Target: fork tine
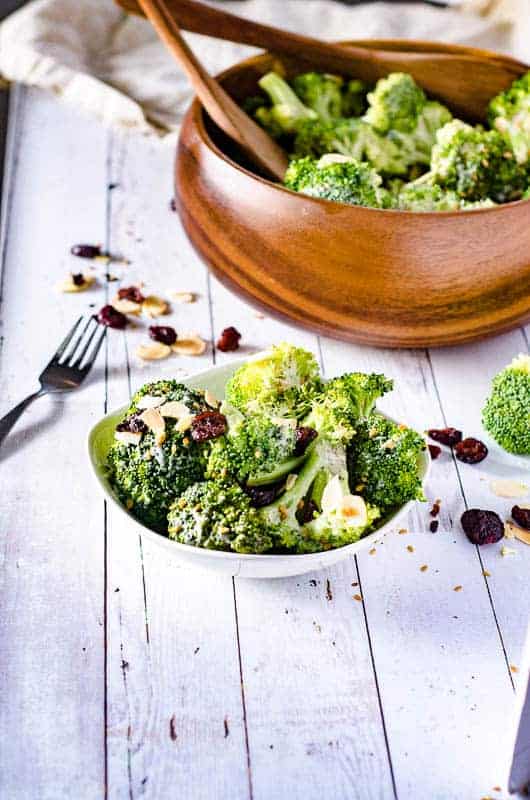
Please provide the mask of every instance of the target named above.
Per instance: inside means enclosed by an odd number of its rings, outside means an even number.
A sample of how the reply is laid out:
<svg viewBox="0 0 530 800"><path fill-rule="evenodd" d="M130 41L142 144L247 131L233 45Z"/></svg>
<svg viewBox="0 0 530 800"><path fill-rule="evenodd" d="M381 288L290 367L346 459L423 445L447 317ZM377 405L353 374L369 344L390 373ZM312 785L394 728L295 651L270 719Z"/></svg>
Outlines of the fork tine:
<svg viewBox="0 0 530 800"><path fill-rule="evenodd" d="M88 373L92 367L95 361L105 337L107 332L107 328L103 326L103 329L93 348L82 370L84 374ZM88 351L88 344L83 353L83 356L87 349ZM80 366L80 360L79 363Z"/></svg>
<svg viewBox="0 0 530 800"><path fill-rule="evenodd" d="M66 356L63 352L64 359L61 363L65 364L71 360L74 356L78 347L81 343L92 321L95 323L95 327L97 330L98 325L92 316L90 316L78 335L76 331L75 341L72 346L67 346L65 349Z"/></svg>
<svg viewBox="0 0 530 800"><path fill-rule="evenodd" d="M83 318L83 316L80 316L71 329L65 338L62 342L52 358L52 362L60 359L67 347L71 341Z"/></svg>
<svg viewBox="0 0 530 800"><path fill-rule="evenodd" d="M97 323L92 330L84 343L82 348L77 355L77 347L73 350L71 354L71 358L76 357L74 362L69 364L70 368L75 369L80 369L83 359L89 348L92 341L98 330L99 326ZM83 332L83 334L85 333L88 327L88 325Z"/></svg>

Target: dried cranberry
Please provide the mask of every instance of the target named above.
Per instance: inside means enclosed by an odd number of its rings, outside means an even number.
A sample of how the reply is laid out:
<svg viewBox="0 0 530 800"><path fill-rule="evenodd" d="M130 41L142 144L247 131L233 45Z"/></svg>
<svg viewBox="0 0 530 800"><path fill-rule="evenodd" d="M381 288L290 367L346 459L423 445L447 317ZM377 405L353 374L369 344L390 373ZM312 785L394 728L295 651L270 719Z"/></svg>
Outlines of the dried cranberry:
<svg viewBox="0 0 530 800"><path fill-rule="evenodd" d="M511 514L513 519L517 524L523 528L530 530L530 508L523 508L517 505L512 508Z"/></svg>
<svg viewBox="0 0 530 800"><path fill-rule="evenodd" d="M141 304L145 299L145 297L138 286L131 286L118 289L118 298Z"/></svg>
<svg viewBox="0 0 530 800"><path fill-rule="evenodd" d="M473 544L480 545L498 542L504 535L504 526L500 517L494 511L475 509L469 509L462 514L461 521L462 527L468 538Z"/></svg>
<svg viewBox="0 0 530 800"><path fill-rule="evenodd" d="M169 204L169 207L172 212L176 212L177 210L176 202L174 197L172 197Z"/></svg>
<svg viewBox="0 0 530 800"><path fill-rule="evenodd" d="M82 273L74 273L76 274L72 274L72 281L75 286L80 286L84 285L85 281L85 279Z"/></svg>
<svg viewBox="0 0 530 800"><path fill-rule="evenodd" d="M452 427L448 427L444 429L432 429L428 430L428 436L435 441L448 446L452 447L462 440L462 432Z"/></svg>
<svg viewBox="0 0 530 800"><path fill-rule="evenodd" d="M227 429L227 421L225 416L219 412L215 411L206 411L194 417L191 427L191 436L194 441L199 442L203 442L212 439L217 438L225 433Z"/></svg>
<svg viewBox="0 0 530 800"><path fill-rule="evenodd" d="M160 342L170 346L176 342L177 338L177 334L173 327L169 326L160 326L154 325L149 327L149 334L150 338L158 342Z"/></svg>
<svg viewBox="0 0 530 800"><path fill-rule="evenodd" d="M432 507L430 512L431 516L435 517L439 515L440 509L440 504L439 502L435 502Z"/></svg>
<svg viewBox="0 0 530 800"><path fill-rule="evenodd" d="M76 244L71 247L71 253L75 256L82 258L89 259L94 259L97 257L102 255L101 245L81 244Z"/></svg>
<svg viewBox="0 0 530 800"><path fill-rule="evenodd" d="M430 522L430 527L429 525L430 532L434 533L437 532L439 525L439 521L435 519Z"/></svg>
<svg viewBox="0 0 530 800"><path fill-rule="evenodd" d="M480 462L485 459L488 454L488 449L484 443L472 437L468 437L460 442L455 447L455 454L457 459L464 463L471 464L475 464Z"/></svg>
<svg viewBox="0 0 530 800"><path fill-rule="evenodd" d="M286 484L282 481L275 484L264 486L258 486L254 487L246 486L243 489L250 499L250 502L253 507L258 508L268 505L273 502L283 491Z"/></svg>
<svg viewBox="0 0 530 800"><path fill-rule="evenodd" d="M298 522L301 525L307 524L313 520L318 509L317 504L311 499L305 501L301 507L297 510L295 515Z"/></svg>
<svg viewBox="0 0 530 800"><path fill-rule="evenodd" d="M147 431L147 427L141 418L139 414L134 414L120 422L116 427L116 431L122 431L136 433L144 433Z"/></svg>
<svg viewBox="0 0 530 800"><path fill-rule="evenodd" d="M239 342L241 338L241 335L234 326L230 326L223 330L217 344L218 349L223 352L229 352L237 350L239 347Z"/></svg>
<svg viewBox="0 0 530 800"><path fill-rule="evenodd" d="M304 454L309 445L318 435L316 430L310 427L304 426L296 428L296 436L294 454L296 456L300 456Z"/></svg>
<svg viewBox="0 0 530 800"><path fill-rule="evenodd" d="M433 460L437 459L441 453L441 448L437 445L428 444L428 447L430 455Z"/></svg>
<svg viewBox="0 0 530 800"><path fill-rule="evenodd" d="M116 329L124 329L127 324L127 319L125 315L109 304L102 307L96 317L97 321L101 324L108 327Z"/></svg>

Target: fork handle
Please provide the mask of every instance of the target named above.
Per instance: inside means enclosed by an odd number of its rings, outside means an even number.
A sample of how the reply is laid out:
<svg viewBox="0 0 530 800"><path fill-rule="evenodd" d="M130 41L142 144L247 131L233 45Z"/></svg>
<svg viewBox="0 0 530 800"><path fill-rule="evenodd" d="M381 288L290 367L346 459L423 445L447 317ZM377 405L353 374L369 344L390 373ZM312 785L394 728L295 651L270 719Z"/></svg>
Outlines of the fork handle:
<svg viewBox="0 0 530 800"><path fill-rule="evenodd" d="M0 446L1 446L5 438L27 407L36 399L47 393L45 389L41 388L40 389L26 398L17 405L9 412L5 416L0 419Z"/></svg>

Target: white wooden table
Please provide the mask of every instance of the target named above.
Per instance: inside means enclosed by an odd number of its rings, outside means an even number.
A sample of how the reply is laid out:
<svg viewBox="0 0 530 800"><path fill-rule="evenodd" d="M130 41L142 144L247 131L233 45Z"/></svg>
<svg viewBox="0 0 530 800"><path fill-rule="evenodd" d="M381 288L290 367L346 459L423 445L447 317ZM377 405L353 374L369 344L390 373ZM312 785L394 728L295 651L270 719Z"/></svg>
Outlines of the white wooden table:
<svg viewBox="0 0 530 800"><path fill-rule="evenodd" d="M85 431L107 410L125 403L132 390L148 379L192 372L228 357L209 349L202 358L175 358L142 367L134 356L135 345L146 338L144 322L125 333L112 331L85 388L67 398L43 399L33 405L5 444L0 465L1 586L0 651L1 667L0 796L9 800L120 798L216 800L475 800L508 797L498 789L508 769L503 744L530 607L530 549L515 542L516 555L501 557L499 544L476 550L462 534L458 519L466 506L491 508L508 515L512 502L492 495L488 476L524 477L524 467L492 446L489 459L476 468L453 462L447 452L434 463L428 496L443 500L439 532L429 533L429 504L410 516L407 535L391 534L376 549L327 572L278 581L233 580L187 570L129 530L126 523L103 504L88 474ZM170 208L173 151L159 142L110 132L47 96L18 88L12 92L2 265L0 408L2 413L35 388L36 375L76 316L116 293L116 282L78 295L60 295L54 287L70 270L85 266L68 254L73 242L98 242L132 260L123 281L144 280L156 294L171 288L198 292L196 304L175 306L170 322L180 331L196 330L211 342L227 324L241 330L246 352L287 338L317 352L327 375L351 369L382 370L396 379L396 390L385 406L420 429L449 424L481 437L479 411L492 375L528 344L528 332L518 330L486 342L456 349L399 352L344 345L265 318L222 288L197 259Z"/></svg>

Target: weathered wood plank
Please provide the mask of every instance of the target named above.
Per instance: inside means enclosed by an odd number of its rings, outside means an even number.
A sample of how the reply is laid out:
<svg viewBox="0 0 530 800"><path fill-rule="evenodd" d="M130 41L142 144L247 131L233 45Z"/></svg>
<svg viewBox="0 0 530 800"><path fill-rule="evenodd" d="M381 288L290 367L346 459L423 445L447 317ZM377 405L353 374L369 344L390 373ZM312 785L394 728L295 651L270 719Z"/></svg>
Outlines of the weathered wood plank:
<svg viewBox="0 0 530 800"><path fill-rule="evenodd" d="M0 794L7 798L101 798L104 790L104 644L102 504L95 499L86 467L84 432L101 410L102 387L98 366L91 380L75 397L43 399L31 407L2 447L0 466L2 488L0 533L2 540L1 578L3 610L0 621L2 688L0 699ZM105 134L100 127L36 93L14 90L14 99L25 98L24 107L11 117L18 157L14 187L8 185L10 211L5 246L2 312L4 338L0 366L1 414L36 386L36 377L82 308L86 307L88 296L59 296L54 287L69 267L68 247L78 238L99 239L104 231Z"/></svg>
<svg viewBox="0 0 530 800"><path fill-rule="evenodd" d="M249 787L232 580L182 568L155 545L140 541L120 515L109 509L108 522L108 720L109 798L119 798L140 795L147 797L192 796L198 800L214 798L248 798ZM172 304L171 314L153 322L173 325L179 333L196 331L208 340L212 339L207 275L183 234L178 217L169 209L173 151L156 142L125 136L115 138L110 160L110 183L118 185L111 191L110 246L132 260L123 277L123 285L145 281L145 291L167 297L168 288L195 292L198 301L185 305ZM109 337L109 359L108 408L126 404L130 392L149 380L178 376L211 365L211 350L199 358L176 358L158 362L140 362L134 353L139 343L147 341L148 320L140 319L126 334ZM112 295L117 284L108 286Z"/></svg>

